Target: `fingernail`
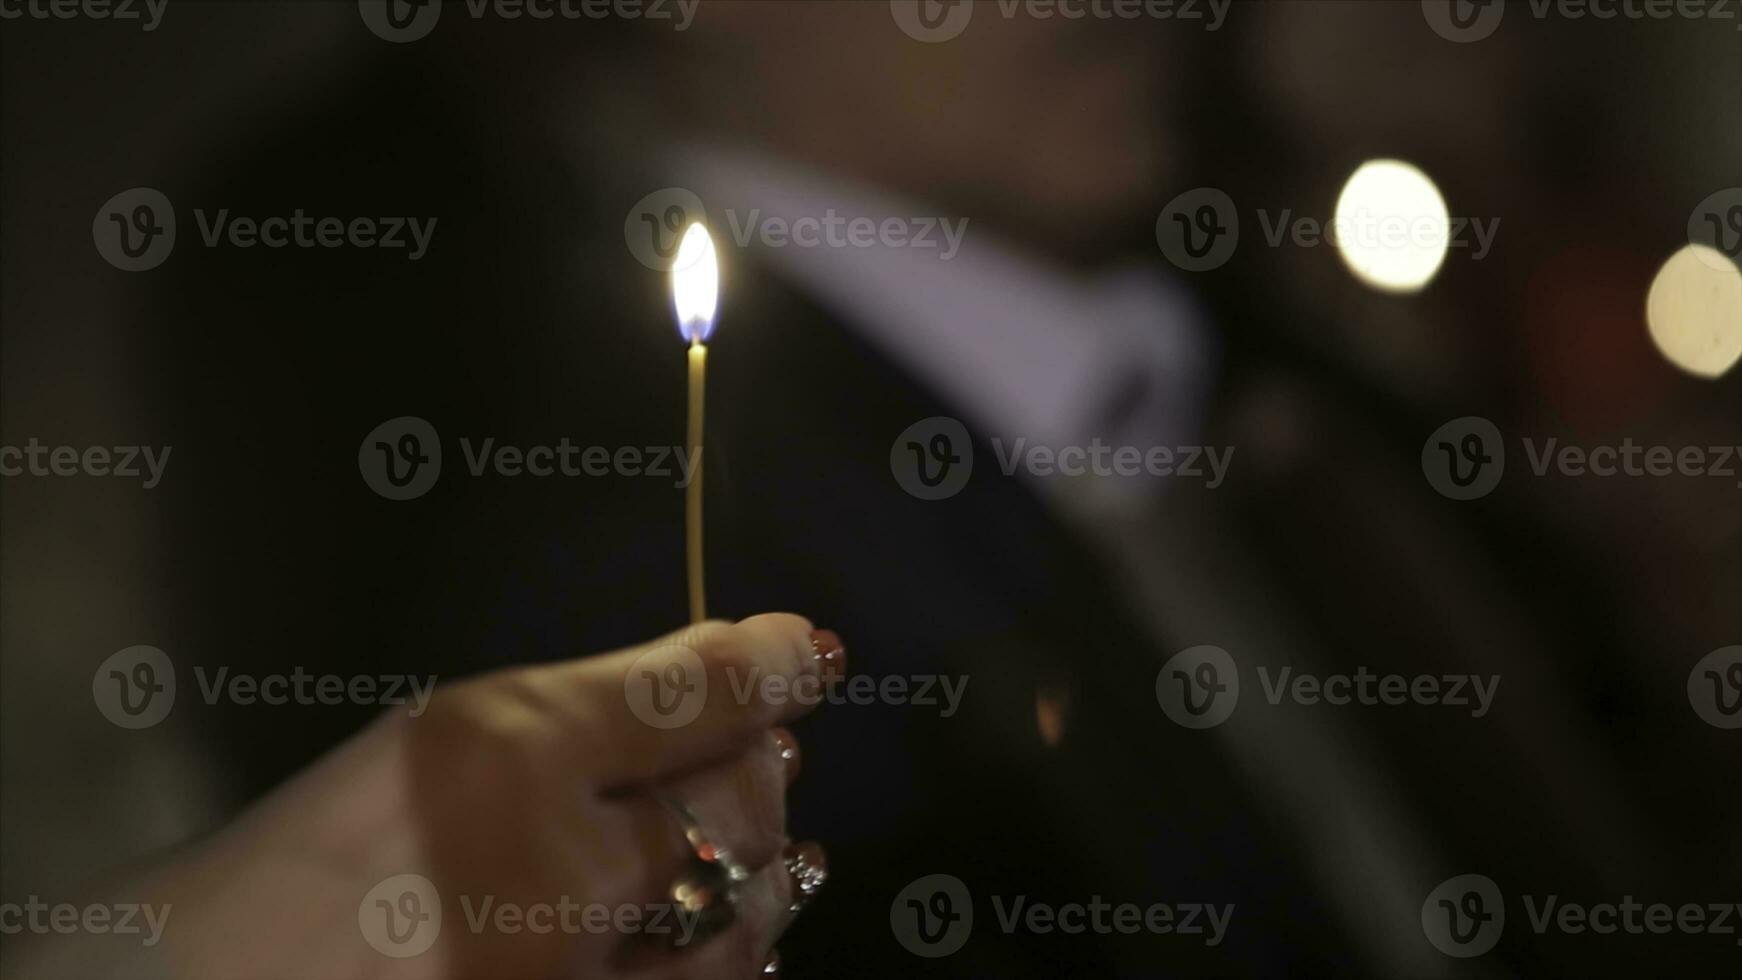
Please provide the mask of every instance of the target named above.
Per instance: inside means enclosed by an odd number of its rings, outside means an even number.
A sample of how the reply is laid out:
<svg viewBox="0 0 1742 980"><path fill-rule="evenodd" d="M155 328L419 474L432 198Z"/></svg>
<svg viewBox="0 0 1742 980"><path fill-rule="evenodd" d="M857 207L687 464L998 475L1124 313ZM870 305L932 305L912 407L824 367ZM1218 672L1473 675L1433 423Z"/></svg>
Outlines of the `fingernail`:
<svg viewBox="0 0 1742 980"><path fill-rule="evenodd" d="M779 952L776 950L771 953L769 958L762 969L761 976L765 978L779 978L781 970L781 960Z"/></svg>
<svg viewBox="0 0 1742 980"><path fill-rule="evenodd" d="M811 632L812 655L821 675L826 679L834 679L845 675L846 669L846 651L839 636L833 630L819 629Z"/></svg>
<svg viewBox="0 0 1742 980"><path fill-rule="evenodd" d="M788 911L795 913L803 909L827 883L828 875L826 854L820 844L813 841L787 847L784 857L788 872L793 877L793 899Z"/></svg>
<svg viewBox="0 0 1742 980"><path fill-rule="evenodd" d="M798 741L791 731L785 728L777 728L772 731L772 738L776 752L785 765L786 784L791 785L799 775L801 764L801 755Z"/></svg>

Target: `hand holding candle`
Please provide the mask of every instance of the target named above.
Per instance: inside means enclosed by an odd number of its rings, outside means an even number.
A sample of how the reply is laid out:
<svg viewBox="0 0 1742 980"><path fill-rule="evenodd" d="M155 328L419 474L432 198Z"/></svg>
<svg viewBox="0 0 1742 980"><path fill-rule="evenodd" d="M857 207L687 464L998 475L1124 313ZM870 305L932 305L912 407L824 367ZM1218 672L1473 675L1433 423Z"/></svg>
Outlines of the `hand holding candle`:
<svg viewBox="0 0 1742 980"><path fill-rule="evenodd" d="M686 445L695 474L686 491L686 550L690 619L697 624L706 618L703 542L703 466L706 360L706 341L715 327L718 298L718 265L714 246L704 224L692 224L683 237L671 274L674 307L681 335L690 343L688 358L688 413Z"/></svg>

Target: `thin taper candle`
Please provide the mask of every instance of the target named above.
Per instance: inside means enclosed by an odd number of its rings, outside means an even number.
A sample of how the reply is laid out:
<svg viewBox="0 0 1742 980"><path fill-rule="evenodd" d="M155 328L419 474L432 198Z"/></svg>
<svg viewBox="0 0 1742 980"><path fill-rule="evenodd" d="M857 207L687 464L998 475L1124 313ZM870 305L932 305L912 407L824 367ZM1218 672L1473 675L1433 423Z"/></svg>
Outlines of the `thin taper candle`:
<svg viewBox="0 0 1742 980"><path fill-rule="evenodd" d="M688 228L678 250L671 276L673 303L680 333L689 343L688 366L688 404L686 446L692 474L685 496L686 558L690 620L698 624L706 618L703 510L703 463L707 341L717 319L719 270L713 243L704 225L697 223Z"/></svg>
<svg viewBox="0 0 1742 980"><path fill-rule="evenodd" d="M705 581L704 570L703 487L704 415L707 347L698 340L691 343L688 358L688 415L686 444L693 476L686 490L686 547L689 607L692 622L699 623L706 619Z"/></svg>

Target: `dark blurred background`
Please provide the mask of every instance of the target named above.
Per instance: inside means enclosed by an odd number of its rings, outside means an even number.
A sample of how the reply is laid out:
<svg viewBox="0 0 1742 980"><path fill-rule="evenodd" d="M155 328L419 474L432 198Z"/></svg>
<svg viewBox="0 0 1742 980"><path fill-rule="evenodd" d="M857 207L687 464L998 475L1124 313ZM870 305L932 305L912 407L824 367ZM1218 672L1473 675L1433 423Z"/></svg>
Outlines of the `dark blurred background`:
<svg viewBox="0 0 1742 980"><path fill-rule="evenodd" d="M890 441L927 415L965 417L977 441L1000 426L890 348L835 324L854 319L779 262L727 244L710 422L710 573L721 616L788 607L841 630L870 674L966 673L976 705L953 720L854 707L809 722L794 824L838 848L836 889L788 943L791 975L1222 975L1336 969L1365 974L1734 972L1736 946L1721 937L1538 937L1513 924L1495 955L1463 964L1409 935L1429 887L1455 874L1487 870L1509 891L1679 902L1737 901L1742 876L1737 737L1689 711L1690 665L1742 636L1742 500L1735 479L1532 476L1520 440L1706 447L1742 445L1742 384L1724 354L1664 347L1691 332L1734 345L1742 317L1718 268L1648 324L1647 297L1711 195L1742 185L1742 10L1730 19L1574 19L1514 2L1492 37L1450 41L1419 2L1235 2L1222 23L1001 18L984 2L961 38L932 45L904 35L886 3L703 1L690 30L633 18L538 21L466 16L452 4L427 39L390 44L348 3L172 3L156 27L85 18L0 21L0 444L173 445L163 483L7 476L0 486L0 900L60 892L204 833L369 719L370 708L208 708L187 690L168 722L140 732L114 727L92 706L91 673L116 650L151 643L185 666L454 676L625 644L682 622L680 497L648 482L448 478L418 502L383 501L358 477L357 444L380 421L415 414L443 434L450 473L464 474L456 439L667 445L682 431L682 363L661 276L625 247L624 220L662 187L693 187L710 206L752 206L706 189L709 145L885 188L1072 279L1141 268L1205 329L1203 434L1238 451L1228 490L1168 487L1138 555L1105 544L1120 528L997 475L982 443L973 487L954 502L913 501L889 474ZM1500 707L1485 723L1422 712L1345 712L1328 735L1299 708L1206 750L1156 709L1153 679L1168 655L1199 642L1228 646L1243 663L1502 675ZM889 937L888 904L908 879L948 871L993 891L1143 899L1217 891L1253 912L1235 946L1199 960L1164 944L981 938L959 959L919 961ZM1402 294L1372 288L1328 247L1267 246L1259 211L1328 218L1357 166L1394 157L1431 176L1452 215L1500 222L1487 255L1453 247L1433 280ZM430 253L415 263L375 251L202 249L192 211L440 216ZM155 187L177 206L179 244L160 269L126 273L93 248L92 216L116 193ZM1421 448L1440 425L1471 415L1507 434L1507 479L1483 500L1449 501L1422 475ZM1219 269L1180 270L1156 243L1157 218L1182 192L1218 187L1240 211L1240 248ZM1254 683L1227 731L1265 709Z"/></svg>

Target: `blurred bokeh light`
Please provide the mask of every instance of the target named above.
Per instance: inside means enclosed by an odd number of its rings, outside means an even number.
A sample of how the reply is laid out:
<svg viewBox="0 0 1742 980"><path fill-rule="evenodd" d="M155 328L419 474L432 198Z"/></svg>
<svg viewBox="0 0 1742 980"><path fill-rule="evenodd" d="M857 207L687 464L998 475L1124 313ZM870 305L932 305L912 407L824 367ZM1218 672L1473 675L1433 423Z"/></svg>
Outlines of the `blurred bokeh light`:
<svg viewBox="0 0 1742 980"><path fill-rule="evenodd" d="M1374 160L1361 165L1345 185L1335 209L1338 243L1343 259L1358 279L1380 291L1403 294L1418 292L1432 281L1445 259L1449 241L1450 219L1446 205L1435 183L1417 167L1395 160Z"/></svg>
<svg viewBox="0 0 1742 980"><path fill-rule="evenodd" d="M1724 375L1742 358L1742 270L1723 253L1703 245L1693 244L1681 249L1665 263L1654 280L1646 303L1650 335L1663 355L1678 368L1701 378L1715 379Z"/></svg>

